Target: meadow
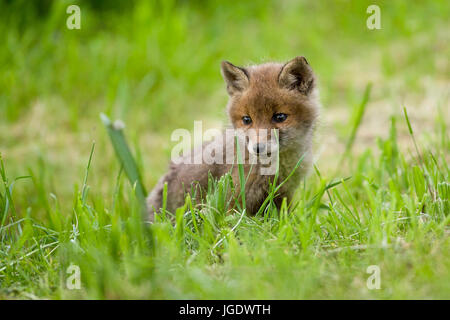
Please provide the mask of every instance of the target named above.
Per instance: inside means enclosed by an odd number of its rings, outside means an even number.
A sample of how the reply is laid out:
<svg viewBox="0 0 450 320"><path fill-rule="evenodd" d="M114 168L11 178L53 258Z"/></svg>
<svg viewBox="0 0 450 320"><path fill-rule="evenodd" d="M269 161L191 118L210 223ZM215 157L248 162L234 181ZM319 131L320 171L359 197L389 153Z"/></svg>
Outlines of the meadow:
<svg viewBox="0 0 450 320"><path fill-rule="evenodd" d="M450 6L449 1L290 1L123 1L0 1L0 235L0 299L450 299L450 172L449 108ZM204 204L188 197L185 206L174 212L175 224L168 213L151 226L143 222L139 201L116 156L99 113L126 123L125 132L148 192L167 168L174 143L169 137L175 128L193 129L194 120L203 120L204 129L226 126L226 92L219 65L225 59L239 66L270 61L287 61L299 55L305 56L319 78L322 108L314 145L315 165L309 177L297 188L295 203L277 210L270 205L256 217L228 207L224 195L230 186L229 176L211 183ZM81 9L81 30L71 30L66 27L66 7L76 3ZM381 30L368 30L366 8L375 2L381 8ZM380 288L370 288L371 265L379 270ZM79 289L70 286L74 266L80 269L81 285Z"/></svg>

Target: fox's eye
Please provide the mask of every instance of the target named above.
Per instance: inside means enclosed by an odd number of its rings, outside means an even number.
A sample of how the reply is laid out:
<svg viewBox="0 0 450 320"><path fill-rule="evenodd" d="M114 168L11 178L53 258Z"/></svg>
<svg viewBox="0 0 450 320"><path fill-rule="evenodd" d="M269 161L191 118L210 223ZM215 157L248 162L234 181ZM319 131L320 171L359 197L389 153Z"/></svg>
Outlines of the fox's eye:
<svg viewBox="0 0 450 320"><path fill-rule="evenodd" d="M272 122L273 121L277 123L280 123L285 121L287 119L287 115L283 113L275 113L272 118Z"/></svg>
<svg viewBox="0 0 450 320"><path fill-rule="evenodd" d="M243 115L242 120L245 125L247 125L251 124L252 120L249 116L244 116Z"/></svg>

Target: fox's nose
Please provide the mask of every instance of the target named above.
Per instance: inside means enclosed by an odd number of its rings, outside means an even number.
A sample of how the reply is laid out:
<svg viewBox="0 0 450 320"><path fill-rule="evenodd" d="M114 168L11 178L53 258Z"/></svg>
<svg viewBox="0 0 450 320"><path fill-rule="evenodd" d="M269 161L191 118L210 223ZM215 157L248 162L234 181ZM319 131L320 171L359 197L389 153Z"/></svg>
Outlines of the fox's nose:
<svg viewBox="0 0 450 320"><path fill-rule="evenodd" d="M253 149L256 154L259 154L265 152L266 148L266 144L264 143L257 143L253 145Z"/></svg>

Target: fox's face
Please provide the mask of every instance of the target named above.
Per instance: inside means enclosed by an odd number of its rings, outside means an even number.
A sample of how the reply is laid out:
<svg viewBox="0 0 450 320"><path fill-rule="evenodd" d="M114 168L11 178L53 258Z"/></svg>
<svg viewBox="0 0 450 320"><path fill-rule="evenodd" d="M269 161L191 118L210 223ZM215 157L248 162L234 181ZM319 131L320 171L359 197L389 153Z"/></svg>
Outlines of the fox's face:
<svg viewBox="0 0 450 320"><path fill-rule="evenodd" d="M304 57L298 57L285 64L270 63L243 68L235 66L228 62L222 62L222 74L225 80L230 98L228 105L228 111L229 117L235 129L243 130L248 135L248 148L250 152L255 153L273 152L278 146L281 152L291 149L308 151L310 147L313 128L318 112L318 106L314 73ZM273 134L278 135L279 142L275 146Z"/></svg>

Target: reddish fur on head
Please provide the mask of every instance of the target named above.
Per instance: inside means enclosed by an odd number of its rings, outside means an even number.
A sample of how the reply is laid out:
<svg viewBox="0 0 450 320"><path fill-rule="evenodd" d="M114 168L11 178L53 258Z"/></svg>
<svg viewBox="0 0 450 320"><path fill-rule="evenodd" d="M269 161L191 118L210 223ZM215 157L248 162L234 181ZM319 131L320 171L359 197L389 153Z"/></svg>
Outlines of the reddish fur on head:
<svg viewBox="0 0 450 320"><path fill-rule="evenodd" d="M228 62L222 62L222 74L225 80L230 98L227 108L230 120L235 128L244 130L255 129L279 129L280 149L297 148L302 145L307 148L318 111L318 106L315 82L315 77L311 68L304 57L297 57L285 64L269 63L243 68L235 66ZM277 113L287 114L286 120L280 123L274 122L272 117ZM249 116L252 120L250 124L245 124L242 120L244 116Z"/></svg>

